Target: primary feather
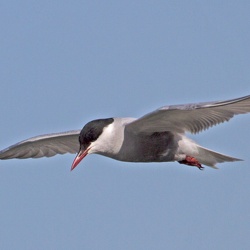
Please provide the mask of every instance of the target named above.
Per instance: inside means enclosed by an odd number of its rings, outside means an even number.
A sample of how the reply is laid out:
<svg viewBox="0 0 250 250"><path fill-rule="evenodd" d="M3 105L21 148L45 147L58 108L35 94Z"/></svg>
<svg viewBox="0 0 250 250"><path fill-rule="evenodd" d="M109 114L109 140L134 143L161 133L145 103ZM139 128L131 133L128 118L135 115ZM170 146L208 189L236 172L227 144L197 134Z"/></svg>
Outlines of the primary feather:
<svg viewBox="0 0 250 250"><path fill-rule="evenodd" d="M38 136L22 141L7 148L1 151L0 152L0 159L5 159L18 158L22 159L27 158L51 157L57 154L73 153L77 153L79 149L79 145L78 138L81 130L75 130L73 131L69 131L67 132L50 134Z"/></svg>
<svg viewBox="0 0 250 250"><path fill-rule="evenodd" d="M127 126L134 131L140 132L169 131L173 131L181 133L187 132L196 133L218 124L229 120L235 115L242 114L250 112L250 95L244 97L230 100L226 101L214 102L210 102L194 104L176 105L169 106L165 106L138 119Z"/></svg>

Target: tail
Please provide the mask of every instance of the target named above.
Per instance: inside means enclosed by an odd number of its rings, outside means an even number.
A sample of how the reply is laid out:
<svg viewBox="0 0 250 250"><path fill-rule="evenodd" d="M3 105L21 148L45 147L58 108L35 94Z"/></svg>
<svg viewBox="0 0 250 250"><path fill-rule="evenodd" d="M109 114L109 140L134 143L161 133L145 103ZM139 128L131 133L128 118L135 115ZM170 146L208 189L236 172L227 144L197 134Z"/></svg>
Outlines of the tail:
<svg viewBox="0 0 250 250"><path fill-rule="evenodd" d="M230 162L239 161L243 161L240 159L231 157L231 156L224 155L214 151L212 151L201 146L196 144L198 151L197 155L194 155L194 156L200 163L211 167L217 169L216 164L217 163Z"/></svg>

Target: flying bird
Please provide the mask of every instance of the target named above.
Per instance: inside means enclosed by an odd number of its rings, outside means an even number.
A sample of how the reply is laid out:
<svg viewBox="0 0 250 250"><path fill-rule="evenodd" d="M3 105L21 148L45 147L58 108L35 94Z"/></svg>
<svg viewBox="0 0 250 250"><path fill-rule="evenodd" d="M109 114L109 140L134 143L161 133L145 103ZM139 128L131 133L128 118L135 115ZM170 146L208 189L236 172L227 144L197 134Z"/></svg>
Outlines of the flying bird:
<svg viewBox="0 0 250 250"><path fill-rule="evenodd" d="M81 130L75 130L66 132L43 135L34 137L20 142L0 151L0 159L5 159L20 158L18 159L30 158L51 157L57 154L73 153L77 153L70 170L75 168L86 155L93 154L98 154L121 161L130 162L171 162L176 161L182 164L193 166L203 169L202 165L206 165L216 169L216 163L240 161L239 159L210 150L199 145L184 134L187 132L195 134L223 122L228 121L236 115L250 113L250 95L240 98L223 101L165 106L158 109L139 118L115 118L99 119L88 122Z"/></svg>

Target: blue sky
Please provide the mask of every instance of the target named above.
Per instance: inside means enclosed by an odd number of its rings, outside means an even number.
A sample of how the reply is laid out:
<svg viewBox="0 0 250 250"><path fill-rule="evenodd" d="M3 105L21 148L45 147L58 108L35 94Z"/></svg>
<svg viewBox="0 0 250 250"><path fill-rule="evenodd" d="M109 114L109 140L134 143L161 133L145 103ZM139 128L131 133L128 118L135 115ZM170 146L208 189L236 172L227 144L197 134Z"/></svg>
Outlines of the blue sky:
<svg viewBox="0 0 250 250"><path fill-rule="evenodd" d="M0 105L1 149L19 141L40 134L78 129L91 119L111 117L138 117L163 105L228 99L250 94L250 34L249 30L250 16L250 4L246 1L55 1L14 1L2 1L0 11L1 44L0 57ZM231 121L191 137L204 146L220 152L244 159L243 162L221 164L218 171L208 168L203 171L176 163L147 164L118 162L98 155L89 156L71 173L70 167L75 155L67 155L38 159L1 161L0 176L0 249L109 249L147 249L249 249L250 219L250 184L249 131L250 115L236 117Z"/></svg>

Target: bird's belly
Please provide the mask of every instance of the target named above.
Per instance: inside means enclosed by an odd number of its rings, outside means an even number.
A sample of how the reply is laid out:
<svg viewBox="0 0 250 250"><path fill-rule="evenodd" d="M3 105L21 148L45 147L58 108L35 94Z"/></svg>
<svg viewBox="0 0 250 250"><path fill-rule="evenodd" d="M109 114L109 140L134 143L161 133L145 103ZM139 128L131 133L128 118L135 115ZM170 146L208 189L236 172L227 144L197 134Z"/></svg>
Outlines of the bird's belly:
<svg viewBox="0 0 250 250"><path fill-rule="evenodd" d="M131 138L125 138L124 142L119 152L116 155L108 156L117 160L131 162L162 162L173 161L174 157L177 147L177 143L175 143L174 135L170 132L156 132L146 136L143 135Z"/></svg>

